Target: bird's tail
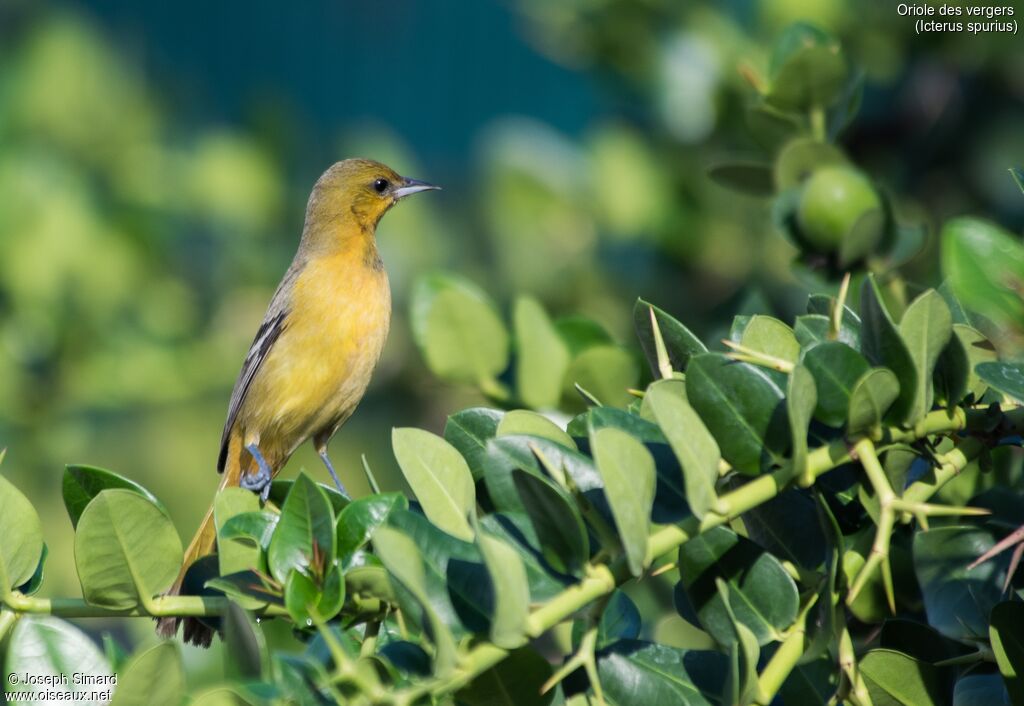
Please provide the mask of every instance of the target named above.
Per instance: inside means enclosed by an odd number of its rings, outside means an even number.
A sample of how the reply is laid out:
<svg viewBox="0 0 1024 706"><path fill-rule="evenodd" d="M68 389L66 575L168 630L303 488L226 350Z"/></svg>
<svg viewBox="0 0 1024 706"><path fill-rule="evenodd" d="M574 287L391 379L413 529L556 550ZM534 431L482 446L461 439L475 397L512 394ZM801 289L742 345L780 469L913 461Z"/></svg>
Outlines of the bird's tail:
<svg viewBox="0 0 1024 706"><path fill-rule="evenodd" d="M170 596L179 595L187 571L198 559L216 552L216 528L212 503L203 520L185 552L181 569L173 585L165 594ZM164 638L173 638L177 632L179 623L184 622L183 636L186 642L199 646L208 647L212 640L213 630L195 618L164 617L157 620L157 633ZM230 486L237 486L241 477L241 434L233 433L231 438L228 459L218 491Z"/></svg>

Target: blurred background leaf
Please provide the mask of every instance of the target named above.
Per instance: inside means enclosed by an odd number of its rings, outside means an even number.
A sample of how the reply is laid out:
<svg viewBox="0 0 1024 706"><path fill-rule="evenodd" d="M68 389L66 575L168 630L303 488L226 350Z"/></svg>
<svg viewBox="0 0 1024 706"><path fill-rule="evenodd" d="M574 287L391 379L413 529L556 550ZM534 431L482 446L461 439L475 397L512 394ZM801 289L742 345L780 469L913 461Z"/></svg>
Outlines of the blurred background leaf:
<svg viewBox="0 0 1024 706"><path fill-rule="evenodd" d="M667 3L624 0L527 0L378 4L319 1L281 12L258 2L244 12L192 0L176 3L0 0L0 447L11 447L4 471L48 519L64 517L58 487L65 462L108 467L141 483L164 501L182 536L192 531L214 491L217 444L230 388L263 310L296 245L309 188L325 167L344 156L369 156L446 187L437 197L404 204L382 222L378 238L394 289L395 324L370 394L332 447L332 455L354 497L369 491L359 470L363 452L385 490L406 488L389 449L390 427L417 426L440 432L450 411L486 403L475 389L441 383L427 371L407 322L412 285L418 275L440 268L482 285L511 331L513 295L526 294L542 305L570 350L573 375L582 380L592 367L612 365L620 372L609 390L586 388L611 405L628 404L625 387L640 384L631 310L637 296L656 302L707 342L723 338L731 315L756 310L789 321L804 310L808 290L826 291L818 276L790 266L795 250L775 230L767 201L730 192L707 175L713 165L754 163L760 147L775 149L800 126L766 106L748 115L753 83L773 77L771 47L783 28L801 19L836 35L860 73L857 92L838 97L834 111L860 103L859 119L842 132L842 143L902 217L933 232L950 216L981 212L1015 236L1024 224L1024 197L1005 171L1024 154L1024 47L1010 35L913 34L913 25L887 5L847 0ZM71 535L60 518L42 525L51 556L44 595L74 587ZM935 281L939 269L936 238L905 267L910 281ZM311 449L301 449L284 473L323 473ZM148 632L148 625L121 621L115 638L129 645ZM516 391L546 404L555 394ZM495 383L513 391L506 370Z"/></svg>

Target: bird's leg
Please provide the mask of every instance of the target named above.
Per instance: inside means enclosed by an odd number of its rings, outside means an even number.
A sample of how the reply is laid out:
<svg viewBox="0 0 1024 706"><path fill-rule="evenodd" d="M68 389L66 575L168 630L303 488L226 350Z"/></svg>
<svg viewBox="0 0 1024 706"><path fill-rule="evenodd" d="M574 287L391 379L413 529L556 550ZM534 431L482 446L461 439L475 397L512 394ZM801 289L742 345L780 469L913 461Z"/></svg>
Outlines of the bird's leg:
<svg viewBox="0 0 1024 706"><path fill-rule="evenodd" d="M346 499L351 499L335 470L327 454L327 449L326 444L322 446L318 446L316 450L326 467L337 488Z"/></svg>
<svg viewBox="0 0 1024 706"><path fill-rule="evenodd" d="M269 496L272 478L272 474L268 464L259 449L257 443L252 443L244 447L251 455L258 465L259 469L257 473L253 474L243 474L239 481L239 485L243 488L259 494L261 501L266 502Z"/></svg>

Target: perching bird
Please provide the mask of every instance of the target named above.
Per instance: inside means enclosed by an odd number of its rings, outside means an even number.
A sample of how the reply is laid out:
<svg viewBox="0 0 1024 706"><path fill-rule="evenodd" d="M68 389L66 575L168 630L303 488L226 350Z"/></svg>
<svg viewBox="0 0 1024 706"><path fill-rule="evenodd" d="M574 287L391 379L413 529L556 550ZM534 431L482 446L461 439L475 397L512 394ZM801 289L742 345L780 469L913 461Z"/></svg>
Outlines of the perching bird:
<svg viewBox="0 0 1024 706"><path fill-rule="evenodd" d="M404 196L440 187L400 176L382 163L361 159L350 159L333 164L317 181L309 198L301 240L296 255L276 291L246 357L232 394L221 441L218 470L224 474L219 488L237 485L258 492L265 501L273 478L300 444L310 438L338 488L345 491L326 453L329 440L353 412L365 392L389 331L391 305L389 283L375 243L375 229L382 216ZM186 551L180 575L168 594L179 594L186 570L199 558L215 552L216 534L212 506ZM195 619L185 619L184 638L191 643L209 645L213 631ZM166 638L175 635L180 618L161 618L157 631Z"/></svg>

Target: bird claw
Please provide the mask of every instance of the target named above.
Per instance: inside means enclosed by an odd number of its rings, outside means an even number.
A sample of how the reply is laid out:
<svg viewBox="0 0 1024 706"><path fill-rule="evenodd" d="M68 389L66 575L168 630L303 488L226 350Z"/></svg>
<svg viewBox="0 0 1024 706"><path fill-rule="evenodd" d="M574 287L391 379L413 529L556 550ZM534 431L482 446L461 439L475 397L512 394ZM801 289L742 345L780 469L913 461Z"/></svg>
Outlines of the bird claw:
<svg viewBox="0 0 1024 706"><path fill-rule="evenodd" d="M266 461L260 452L256 444L250 444L246 448L250 453L257 463L259 470L254 474L245 474L240 478L239 483L240 487L258 494L262 502L267 502L271 486L272 476L270 469Z"/></svg>
<svg viewBox="0 0 1024 706"><path fill-rule="evenodd" d="M322 460L341 495L347 499L351 499L335 470L327 454L326 449L318 451L318 454Z"/></svg>

